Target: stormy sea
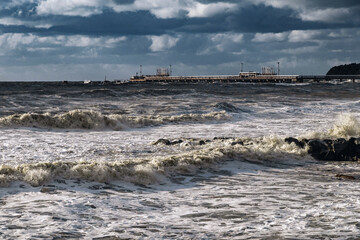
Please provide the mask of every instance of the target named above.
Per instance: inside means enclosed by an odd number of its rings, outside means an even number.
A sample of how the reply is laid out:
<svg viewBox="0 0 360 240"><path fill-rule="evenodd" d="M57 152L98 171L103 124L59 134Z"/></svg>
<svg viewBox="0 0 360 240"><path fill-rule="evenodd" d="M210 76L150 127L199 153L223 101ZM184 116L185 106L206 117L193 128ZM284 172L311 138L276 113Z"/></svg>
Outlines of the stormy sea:
<svg viewBox="0 0 360 240"><path fill-rule="evenodd" d="M356 239L360 234L360 167L358 160L360 145L360 83L257 84L235 83L168 83L146 83L116 84L69 82L1 82L0 87L0 239Z"/></svg>

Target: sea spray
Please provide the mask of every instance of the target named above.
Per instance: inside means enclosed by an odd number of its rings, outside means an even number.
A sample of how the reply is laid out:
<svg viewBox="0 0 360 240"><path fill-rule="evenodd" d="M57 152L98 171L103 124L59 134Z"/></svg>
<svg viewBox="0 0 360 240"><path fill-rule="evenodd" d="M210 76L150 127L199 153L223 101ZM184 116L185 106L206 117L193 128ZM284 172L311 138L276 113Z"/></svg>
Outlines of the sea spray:
<svg viewBox="0 0 360 240"><path fill-rule="evenodd" d="M360 135L360 123L358 119L354 116L350 114L343 114L338 117L337 121L333 127L329 130L329 135L335 138L337 138L344 137L342 138L359 137Z"/></svg>
<svg viewBox="0 0 360 240"><path fill-rule="evenodd" d="M343 138L348 139L352 137L360 137L360 123L358 119L355 115L347 113L342 114L338 115L332 127L326 131L320 132L313 132L305 134L299 137L300 138L309 138L307 139L313 138L324 139L328 138L332 139Z"/></svg>

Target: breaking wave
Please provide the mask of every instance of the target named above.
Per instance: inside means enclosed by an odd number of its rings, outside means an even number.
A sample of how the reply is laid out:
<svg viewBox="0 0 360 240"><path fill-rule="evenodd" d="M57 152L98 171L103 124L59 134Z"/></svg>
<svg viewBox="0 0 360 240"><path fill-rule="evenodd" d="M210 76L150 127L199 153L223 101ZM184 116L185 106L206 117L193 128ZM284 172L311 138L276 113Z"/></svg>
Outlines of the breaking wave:
<svg viewBox="0 0 360 240"><path fill-rule="evenodd" d="M66 161L23 164L15 166L0 165L0 186L7 186L14 181L24 181L36 187L56 179L78 179L90 181L105 182L120 180L141 184L152 184L161 183L178 174L194 174L199 169L212 168L224 162L233 160L277 168L297 166L316 162L313 157L309 155L307 147L302 148L293 143L286 142L284 138L273 136L254 138L245 137L238 138L190 139L180 139L173 141L160 139L153 144L162 144L170 148L180 147L183 152L166 156L150 156L146 158L131 159L123 161L108 162L102 161L92 161L72 162ZM204 114L189 114L174 116L137 116L111 115L105 116L97 112L76 110L67 113L55 115L45 114L31 114L13 115L0 119L1 126L31 126L35 124L42 127L63 128L110 128L114 129L120 126L137 127L187 121L203 121L224 119L229 117L223 112ZM340 116L335 124L327 131L310 133L305 138L348 138L360 136L360 122L354 115L345 114Z"/></svg>
<svg viewBox="0 0 360 240"><path fill-rule="evenodd" d="M355 115L351 114L342 114L337 117L337 118L335 122L332 127L328 130L323 132L312 132L308 134L304 135L304 138L315 138L324 139L328 138L332 139L343 138L348 139L352 137L359 137L360 135L360 122L359 120Z"/></svg>
<svg viewBox="0 0 360 240"><path fill-rule="evenodd" d="M57 178L68 179L77 179L102 182L109 182L115 180L122 180L140 184L154 184L163 182L166 178L179 174L193 174L200 168L209 168L214 167L218 164L230 160L243 161L273 167L296 166L313 160L307 153L306 149L299 148L294 144L288 144L282 139L275 137L265 137L267 138L252 139L248 138L240 139L216 139L209 141L204 145L199 148L195 148L188 152L176 154L169 156L154 156L147 159L134 159L125 161L109 162L99 162L95 161L83 162L55 162L26 164L15 166L0 166L0 186L6 186L15 181L23 181L35 186L39 186ZM189 142L190 145L194 144Z"/></svg>
<svg viewBox="0 0 360 240"><path fill-rule="evenodd" d="M190 122L198 122L219 121L226 120L231 117L224 112L214 112L203 114L186 114L170 116L156 115L150 115L134 116L114 114L104 115L95 111L74 110L60 114L52 114L48 113L40 114L35 113L17 114L12 115L0 118L0 127L30 127L47 128L70 129L103 129L122 130L130 128L135 128L173 123Z"/></svg>

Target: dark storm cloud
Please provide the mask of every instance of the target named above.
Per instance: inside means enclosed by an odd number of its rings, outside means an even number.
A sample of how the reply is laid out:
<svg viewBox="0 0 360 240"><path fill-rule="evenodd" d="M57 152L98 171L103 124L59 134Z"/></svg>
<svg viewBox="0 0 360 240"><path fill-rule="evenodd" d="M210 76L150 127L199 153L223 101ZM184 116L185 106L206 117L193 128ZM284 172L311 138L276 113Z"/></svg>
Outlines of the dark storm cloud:
<svg viewBox="0 0 360 240"><path fill-rule="evenodd" d="M113 0L115 3L119 5L132 4L136 1L134 0Z"/></svg>
<svg viewBox="0 0 360 240"><path fill-rule="evenodd" d="M229 12L221 13L214 16L203 18L176 18L164 19L158 18L148 11L123 12L117 13L110 9L106 9L100 14L96 14L86 17L50 15L38 16L34 10L36 4L32 3L1 10L1 16L11 17L20 21L31 21L35 24L36 22L47 23L51 26L47 29L31 26L31 24L23 25L12 25L8 26L0 23L0 30L3 32L32 32L52 35L59 34L111 35L160 35L166 33L184 32L195 33L211 33L232 31L241 32L278 32L287 31L295 29L314 29L333 28L354 27L358 25L353 21L342 23L329 23L317 21L302 21L297 15L296 9L278 8L262 4L258 5L245 4L239 9ZM359 6L360 4L354 1L347 1L306 1L305 6L318 7L340 7ZM121 1L117 1L118 4L130 4L135 2L131 0L125 2ZM203 0L202 3L216 3L220 1ZM353 9L350 11L357 11Z"/></svg>
<svg viewBox="0 0 360 240"><path fill-rule="evenodd" d="M292 10L277 9L275 8L262 5L258 6L247 6L232 14L222 15L208 19L200 19L191 21L181 29L188 30L194 32L211 32L226 31L249 32L277 32L286 31L294 29L303 29L324 28L328 26L321 23L311 23L303 22L292 15L294 15Z"/></svg>
<svg viewBox="0 0 360 240"><path fill-rule="evenodd" d="M131 13L127 12L123 13L117 13L109 11L101 15L96 15L89 17L74 17L69 20L68 23L60 26L54 26L48 30L60 34L76 34L99 35L147 35L152 34L159 35L171 30L182 25L181 21L176 19L171 19L165 20L156 18L148 12L142 11Z"/></svg>
<svg viewBox="0 0 360 240"><path fill-rule="evenodd" d="M327 7L337 8L342 7L351 7L360 6L360 2L357 0L330 0L332 1L326 0L304 0L305 3L306 1L306 5L310 7L326 8Z"/></svg>

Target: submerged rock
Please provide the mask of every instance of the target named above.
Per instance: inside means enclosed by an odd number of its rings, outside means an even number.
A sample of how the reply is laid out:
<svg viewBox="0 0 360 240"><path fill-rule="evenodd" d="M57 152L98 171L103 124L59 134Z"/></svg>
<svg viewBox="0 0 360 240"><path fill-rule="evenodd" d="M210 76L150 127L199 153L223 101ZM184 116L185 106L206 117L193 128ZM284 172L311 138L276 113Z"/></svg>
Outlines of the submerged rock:
<svg viewBox="0 0 360 240"><path fill-rule="evenodd" d="M55 186L54 187L52 186L45 186L41 188L40 191L41 193L56 194L57 192L57 190Z"/></svg>
<svg viewBox="0 0 360 240"><path fill-rule="evenodd" d="M356 161L360 160L360 138L351 138L348 140L342 138L334 140L330 139L323 139L325 140L317 139L302 139L300 142L297 138L285 138L285 142L290 143L288 144L295 143L299 147L303 148L307 146L308 148L308 153L313 157L318 160L329 161Z"/></svg>
<svg viewBox="0 0 360 240"><path fill-rule="evenodd" d="M338 175L334 176L340 180L356 180L356 177L350 175L340 174L336 174Z"/></svg>
<svg viewBox="0 0 360 240"><path fill-rule="evenodd" d="M161 144L168 145L174 145L179 144L183 142L183 140L179 139L180 140L171 141L167 139L160 139L158 140L154 143L152 144L155 145Z"/></svg>

